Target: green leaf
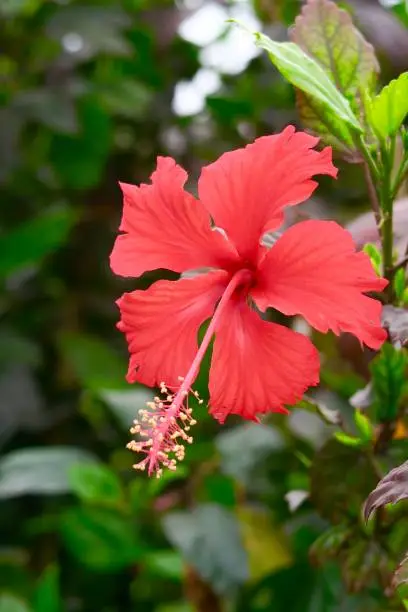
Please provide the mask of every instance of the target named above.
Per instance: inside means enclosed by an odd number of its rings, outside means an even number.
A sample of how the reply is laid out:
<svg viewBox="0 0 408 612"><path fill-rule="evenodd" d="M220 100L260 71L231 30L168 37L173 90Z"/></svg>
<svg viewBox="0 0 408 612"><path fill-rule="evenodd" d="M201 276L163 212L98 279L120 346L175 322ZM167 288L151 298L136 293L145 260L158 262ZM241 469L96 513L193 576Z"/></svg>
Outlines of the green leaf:
<svg viewBox="0 0 408 612"><path fill-rule="evenodd" d="M376 245L372 243L366 243L363 248L363 250L370 258L372 264L376 272L380 275L382 266L382 255L380 251Z"/></svg>
<svg viewBox="0 0 408 612"><path fill-rule="evenodd" d="M394 276L394 281L393 286L395 295L399 303L403 299L404 293L406 286L406 274L404 269L400 267L397 271Z"/></svg>
<svg viewBox="0 0 408 612"><path fill-rule="evenodd" d="M397 415L399 406L404 392L405 380L405 373L407 365L407 358L406 353L402 350L398 350L388 343L385 343L380 352L370 364L373 388L376 400L376 416L379 421L383 421L394 420Z"/></svg>
<svg viewBox="0 0 408 612"><path fill-rule="evenodd" d="M408 72L405 72L382 89L380 93L372 100L369 109L370 124L378 136L383 140L396 134L408 112Z"/></svg>
<svg viewBox="0 0 408 612"><path fill-rule="evenodd" d="M21 599L13 595L4 593L0 595L0 612L31 612L31 608Z"/></svg>
<svg viewBox="0 0 408 612"><path fill-rule="evenodd" d="M368 417L359 410L356 410L354 414L354 419L361 439L364 443L372 441L374 437L375 433L374 427Z"/></svg>
<svg viewBox="0 0 408 612"><path fill-rule="evenodd" d="M61 335L59 345L63 356L70 366L80 383L85 387L96 392L100 392L107 389L124 388L129 387L125 380L125 375L127 370L126 361L108 347L107 343L96 337L82 334L73 334L69 333Z"/></svg>
<svg viewBox="0 0 408 612"><path fill-rule="evenodd" d="M349 102L338 90L323 68L314 59L310 57L296 44L291 42L279 43L273 41L261 33L255 33L257 45L264 49L269 53L271 60L285 78L300 90L310 95L319 102L324 104L328 109L357 131L363 131L351 108Z"/></svg>
<svg viewBox="0 0 408 612"><path fill-rule="evenodd" d="M65 208L55 208L46 211L5 234L0 235L0 280L25 267L38 265L44 257L55 251L67 238L68 234L76 219L74 212Z"/></svg>
<svg viewBox="0 0 408 612"><path fill-rule="evenodd" d="M215 504L203 504L188 512L176 512L168 514L163 521L163 527L168 538L174 546L180 550L186 559L197 571L204 580L209 582L217 593L224 594L234 591L248 579L249 572L247 555L242 545L238 522L234 514Z"/></svg>
<svg viewBox="0 0 408 612"><path fill-rule="evenodd" d="M34 612L61 612L61 604L59 584L59 569L55 566L49 566L42 575L36 587L34 594L34 605L33 603Z"/></svg>
<svg viewBox="0 0 408 612"><path fill-rule="evenodd" d="M77 463L79 464L72 465L69 471L69 482L74 493L84 502L96 503L108 506L120 506L123 502L123 492L121 482L114 472L108 466L101 464Z"/></svg>
<svg viewBox="0 0 408 612"><path fill-rule="evenodd" d="M334 438L343 445L356 448L364 446L366 443L365 441L359 438L348 435L346 433L342 432L335 432L334 434Z"/></svg>
<svg viewBox="0 0 408 612"><path fill-rule="evenodd" d="M76 507L68 510L61 516L60 530L65 546L76 559L80 563L95 571L118 571L141 559L142 552L135 539L134 529L131 521L125 517L106 509L86 507Z"/></svg>
<svg viewBox="0 0 408 612"><path fill-rule="evenodd" d="M400 501L408 498L408 461L390 471L384 478L383 477L368 497L364 505L364 516L367 521L372 513L380 507L390 503L394 504Z"/></svg>
<svg viewBox="0 0 408 612"><path fill-rule="evenodd" d="M103 170L110 150L112 135L112 129L110 117L107 112L103 109L98 101L88 99L81 101L78 109L80 129L80 133L76 135L55 134L52 141L49 157L64 186L76 189L88 189L96 185L100 179Z"/></svg>
<svg viewBox="0 0 408 612"><path fill-rule="evenodd" d="M144 557L143 562L144 567L150 572L158 576L170 579L178 582L182 581L184 573L184 565L182 557L178 552L166 550L164 551L156 551L150 553Z"/></svg>
<svg viewBox="0 0 408 612"><path fill-rule="evenodd" d="M291 38L305 53L316 61L337 89L350 104L357 117L363 116L363 108L360 98L361 90L373 90L379 66L373 48L355 27L349 14L329 0L308 0L296 20L291 32ZM309 92L298 94L298 105L302 123L323 138L326 143L334 146L342 151L353 151L355 147L349 127L324 105L316 101L315 96L311 97Z"/></svg>
<svg viewBox="0 0 408 612"><path fill-rule="evenodd" d="M47 448L33 448L14 451L3 457L0 462L0 498L6 498L29 494L53 495L66 493L71 491L68 475L71 466L79 462L93 462L94 457L81 449L70 447L56 446Z"/></svg>

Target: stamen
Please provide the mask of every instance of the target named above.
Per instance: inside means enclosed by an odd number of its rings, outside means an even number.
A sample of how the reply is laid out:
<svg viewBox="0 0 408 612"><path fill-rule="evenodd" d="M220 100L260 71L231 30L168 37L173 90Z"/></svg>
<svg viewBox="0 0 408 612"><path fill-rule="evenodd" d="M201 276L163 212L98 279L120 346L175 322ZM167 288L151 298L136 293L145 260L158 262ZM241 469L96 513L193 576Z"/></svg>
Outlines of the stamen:
<svg viewBox="0 0 408 612"><path fill-rule="evenodd" d="M171 470L176 470L177 462L184 459L185 453L185 444L191 444L193 439L189 434L190 428L197 423L192 417L192 411L188 404L188 396L191 392L200 404L204 403L197 392L192 390L191 386L196 377L202 360L218 325L222 312L238 286L249 282L251 278L251 272L245 268L235 273L229 282L220 300L191 366L185 378L179 375L180 386L176 389L172 389L163 381L159 386L162 397L156 396L152 402L147 402L147 409L139 410L139 418L135 420L130 432L139 436L138 441L133 440L126 446L131 450L146 455L141 461L133 466L136 470L148 470L149 476L155 472L158 479L162 473L162 467L166 467Z"/></svg>
<svg viewBox="0 0 408 612"><path fill-rule="evenodd" d="M177 462L183 460L185 455L185 444L193 443L193 438L187 433L197 421L192 418L192 410L188 405L188 395L189 391L200 401L198 393L190 389L186 390L180 386L176 393L170 391L163 381L160 385L161 392L165 398L155 397L153 402L146 402L149 410L143 409L139 411L139 418L135 420L130 432L139 436L139 441L130 441L126 447L135 452L145 454L144 458L132 467L138 470L148 470L149 476L156 472L156 477L160 478L164 466L171 470L176 470Z"/></svg>

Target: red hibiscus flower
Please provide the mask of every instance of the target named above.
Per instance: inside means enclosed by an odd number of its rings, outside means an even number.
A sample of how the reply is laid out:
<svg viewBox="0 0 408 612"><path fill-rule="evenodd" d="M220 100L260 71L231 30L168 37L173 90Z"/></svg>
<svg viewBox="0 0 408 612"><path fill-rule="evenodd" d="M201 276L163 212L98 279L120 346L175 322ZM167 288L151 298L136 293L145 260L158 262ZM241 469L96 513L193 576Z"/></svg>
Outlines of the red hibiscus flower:
<svg viewBox="0 0 408 612"><path fill-rule="evenodd" d="M318 184L310 178L318 174L337 175L329 147L320 152L313 149L319 140L289 126L281 134L260 138L244 148L224 154L214 163L204 168L198 183L199 201L183 189L187 173L170 158L159 157L150 185L135 186L123 183L124 207L120 230L111 255L111 268L118 275L136 277L148 270L165 268L179 273L198 268L210 269L205 273L175 281L160 280L147 289L124 294L118 301L122 318L117 327L126 334L131 357L126 380L161 387L165 399L156 398L139 416L132 431L139 434L139 441L130 443L130 448L145 454L136 467L160 474L162 465L175 469L177 459L184 458L184 442L190 442L189 429L194 422L186 400L212 337L214 341L209 380L210 413L222 423L230 413L257 421L257 413L287 412L285 406L296 403L307 388L319 382L319 354L307 337L280 325L263 320L257 311L272 307L288 315L302 315L317 331L351 332L370 348L378 349L387 336L380 324L381 303L363 294L370 291L381 291L388 282L377 277L366 254L356 251L350 234L333 221L308 220L292 226L268 249L261 242L263 235L281 226L284 207L298 204L310 197ZM199 328L207 319L211 319L200 348L197 339Z"/></svg>

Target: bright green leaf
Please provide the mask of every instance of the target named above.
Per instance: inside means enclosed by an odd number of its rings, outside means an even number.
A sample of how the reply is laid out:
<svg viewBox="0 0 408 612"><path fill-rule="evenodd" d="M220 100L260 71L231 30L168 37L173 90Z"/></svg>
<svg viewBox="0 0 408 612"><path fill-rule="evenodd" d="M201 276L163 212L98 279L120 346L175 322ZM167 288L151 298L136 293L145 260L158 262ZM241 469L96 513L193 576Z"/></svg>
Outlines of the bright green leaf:
<svg viewBox="0 0 408 612"><path fill-rule="evenodd" d="M88 463L79 463L71 466L69 473L69 482L74 493L84 502L96 503L109 506L121 505L123 501L123 492L120 480L112 470L107 466L101 463L90 464Z"/></svg>
<svg viewBox="0 0 408 612"><path fill-rule="evenodd" d="M247 555L243 547L238 524L236 517L226 509L214 504L203 504L187 512L174 512L167 515L163 521L164 530L169 540L181 551L188 562L194 566L204 580L209 582L217 593L223 594L233 591L247 580L249 576L249 572Z"/></svg>
<svg viewBox="0 0 408 612"><path fill-rule="evenodd" d="M54 495L70 492L71 488L68 478L68 473L72 465L80 462L94 462L93 456L80 449L72 447L55 446L47 448L32 448L14 451L3 457L0 462L0 498L16 497L21 495L32 494Z"/></svg>
<svg viewBox="0 0 408 612"><path fill-rule="evenodd" d="M135 539L134 528L130 520L112 511L106 509L86 507L75 507L66 511L61 518L60 531L66 547L76 559L80 563L95 571L118 571L130 565L141 558L142 552Z"/></svg>
<svg viewBox="0 0 408 612"><path fill-rule="evenodd" d="M360 100L360 90L372 90L379 67L373 48L363 37L353 23L349 14L329 0L308 0L297 19L291 33L292 40L301 47L304 52L318 63L337 89L350 103L352 109L359 118L363 115L363 106ZM299 92L298 99L298 106L303 125L323 138L325 142L346 153L352 152L355 148L349 127L327 106L317 102L314 96Z"/></svg>
<svg viewBox="0 0 408 612"><path fill-rule="evenodd" d="M374 436L374 428L368 417L359 410L355 410L354 417L356 425L362 441L365 442L369 442L373 440Z"/></svg>
<svg viewBox="0 0 408 612"><path fill-rule="evenodd" d="M42 575L36 587L34 594L34 612L61 612L61 604L59 584L59 572L57 566L49 566Z"/></svg>
<svg viewBox="0 0 408 612"><path fill-rule="evenodd" d="M344 433L345 432L335 432L334 434L334 438L342 444L346 446L357 448L365 445L365 441L359 438L353 437Z"/></svg>
<svg viewBox="0 0 408 612"><path fill-rule="evenodd" d="M402 301L406 285L406 274L404 269L400 268L395 274L394 279L394 292L396 297L398 301Z"/></svg>
<svg viewBox="0 0 408 612"><path fill-rule="evenodd" d="M266 50L274 64L286 79L299 89L325 105L332 112L357 131L363 131L351 108L349 102L338 90L328 75L319 63L305 53L297 44L290 42L280 43L273 41L261 33L255 33L257 45Z"/></svg>
<svg viewBox="0 0 408 612"><path fill-rule="evenodd" d="M383 140L390 136L395 135L408 112L408 72L405 72L396 79L390 82L372 101L370 107L370 123L377 135Z"/></svg>
<svg viewBox="0 0 408 612"><path fill-rule="evenodd" d="M143 562L144 567L150 572L158 576L181 582L184 574L184 564L181 555L175 551L163 550L165 551L156 551L150 553L144 557Z"/></svg>
<svg viewBox="0 0 408 612"><path fill-rule="evenodd" d="M15 229L0 235L0 280L25 267L39 264L43 258L58 249L65 241L75 221L75 215L72 210L64 208L53 208L39 215L20 225Z"/></svg>
<svg viewBox="0 0 408 612"><path fill-rule="evenodd" d="M382 266L382 257L381 253L376 245L372 243L366 243L363 248L363 250L370 258L372 264L377 274L380 274Z"/></svg>
<svg viewBox="0 0 408 612"><path fill-rule="evenodd" d="M370 367L372 375L372 380L376 401L376 414L379 421L395 420L401 400L404 392L405 380L405 373L407 365L407 360L406 353L402 350L398 350L390 344L386 342L383 346L380 352L371 363Z"/></svg>

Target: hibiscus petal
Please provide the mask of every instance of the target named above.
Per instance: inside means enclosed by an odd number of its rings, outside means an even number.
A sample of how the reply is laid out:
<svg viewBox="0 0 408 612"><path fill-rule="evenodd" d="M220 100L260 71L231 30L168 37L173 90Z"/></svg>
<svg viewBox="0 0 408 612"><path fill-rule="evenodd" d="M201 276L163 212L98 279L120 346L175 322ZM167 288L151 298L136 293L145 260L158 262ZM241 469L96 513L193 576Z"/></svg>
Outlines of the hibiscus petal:
<svg viewBox="0 0 408 612"><path fill-rule="evenodd" d="M247 419L257 420L256 415L260 413L273 412L287 412L284 406L295 404L309 386L316 385L319 380L319 356L316 349L307 337L280 325L264 321L241 299L237 299L229 303L216 333L209 379L210 399L210 413L222 423L229 414L237 414Z"/></svg>
<svg viewBox="0 0 408 612"><path fill-rule="evenodd" d="M327 148L320 152L313 150L319 139L302 132L295 132L294 126L289 126L281 134L259 138L244 148L223 154L217 161L203 169L199 182L199 194L201 200L213 218L216 225L223 228L242 256L252 261L256 260L259 241L264 233L282 224L284 207L298 204L310 197L318 184L310 178L317 174L326 174L335 177L338 172L332 163L331 149Z"/></svg>
<svg viewBox="0 0 408 612"><path fill-rule="evenodd" d="M117 326L126 336L131 356L127 376L129 382L138 381L149 386L158 386L163 380L168 386L179 386L178 377L185 376L191 365L198 347L197 336L200 325L213 314L215 303L221 296L228 282L227 272L211 272L194 278L175 281L160 280L144 291L139 290L124 294L117 302L121 312L121 320Z"/></svg>
<svg viewBox="0 0 408 612"><path fill-rule="evenodd" d="M152 184L137 186L121 183L124 199L124 207L120 230L126 232L117 237L110 259L112 270L122 276L136 277L148 270L163 268L179 272L204 266L222 268L225 262L236 259L236 254L232 246L221 233L211 229L210 218L204 207L190 194L183 189L188 174L170 158L158 157L156 172L151 175Z"/></svg>
<svg viewBox="0 0 408 612"><path fill-rule="evenodd" d="M373 291L380 291L387 285L387 281L377 276L367 255L362 252L356 253L355 247L351 234L334 222L327 221L309 220L293 226L287 230L266 255L259 268L256 287L250 292L260 309L265 310L269 305L288 315L301 314L313 327L322 332L327 332L330 328L337 334L343 331L352 333L362 342L374 349L378 349L387 337L380 323L381 305L379 301L365 296L362 292Z"/></svg>

